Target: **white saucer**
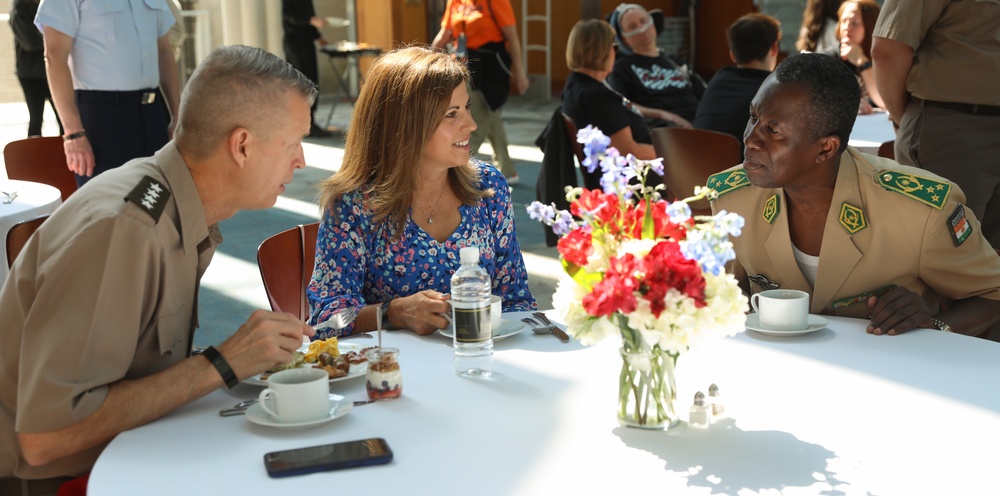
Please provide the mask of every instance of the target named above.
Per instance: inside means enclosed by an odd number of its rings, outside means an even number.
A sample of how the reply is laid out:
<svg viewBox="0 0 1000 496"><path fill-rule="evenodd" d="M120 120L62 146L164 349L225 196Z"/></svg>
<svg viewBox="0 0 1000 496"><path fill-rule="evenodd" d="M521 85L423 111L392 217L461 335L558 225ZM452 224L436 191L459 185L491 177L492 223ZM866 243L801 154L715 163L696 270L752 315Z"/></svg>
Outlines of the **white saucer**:
<svg viewBox="0 0 1000 496"><path fill-rule="evenodd" d="M768 329L761 326L759 320L759 316L756 312L747 315L745 324L746 328L766 335L785 337L797 336L811 333L824 328L828 325L827 319L817 315L808 315L807 329L795 330L780 330Z"/></svg>
<svg viewBox="0 0 1000 496"><path fill-rule="evenodd" d="M348 400L342 396L334 394L329 394L330 406L328 416L318 419L307 421L286 423L277 421L270 415L264 411L257 402L246 409L245 416L249 421L256 424L270 427L283 428L303 427L321 424L346 415L353 408L353 402Z"/></svg>
<svg viewBox="0 0 1000 496"><path fill-rule="evenodd" d="M493 335L494 342L508 338L521 332L527 327L526 324L518 320L508 319L502 319L500 328L494 330ZM448 338L453 338L453 331L451 327L444 329L439 329L438 332L442 335Z"/></svg>

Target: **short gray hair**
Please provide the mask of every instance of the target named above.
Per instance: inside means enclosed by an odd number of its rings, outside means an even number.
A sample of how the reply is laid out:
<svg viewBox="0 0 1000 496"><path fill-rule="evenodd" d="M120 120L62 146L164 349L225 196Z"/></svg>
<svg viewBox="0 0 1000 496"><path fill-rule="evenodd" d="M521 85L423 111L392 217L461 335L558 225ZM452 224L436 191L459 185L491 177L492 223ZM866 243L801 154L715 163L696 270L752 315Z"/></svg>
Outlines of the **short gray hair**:
<svg viewBox="0 0 1000 496"><path fill-rule="evenodd" d="M240 45L230 45L216 48L195 69L183 92L181 99L176 138L179 147L197 159L206 158L236 127L244 127L265 136L270 132L270 115L281 110L274 107L286 105L286 95L289 91L302 95L311 106L318 93L316 85L288 63L273 54L258 48Z"/></svg>

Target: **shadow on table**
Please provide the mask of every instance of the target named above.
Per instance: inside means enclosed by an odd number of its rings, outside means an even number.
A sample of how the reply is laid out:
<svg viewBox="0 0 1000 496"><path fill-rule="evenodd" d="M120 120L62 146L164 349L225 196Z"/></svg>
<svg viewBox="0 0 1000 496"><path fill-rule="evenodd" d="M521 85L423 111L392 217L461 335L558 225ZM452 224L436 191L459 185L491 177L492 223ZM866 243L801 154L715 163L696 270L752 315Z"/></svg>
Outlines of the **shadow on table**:
<svg viewBox="0 0 1000 496"><path fill-rule="evenodd" d="M682 424L669 432L653 432L621 427L613 431L627 446L652 453L664 460L666 470L687 476L689 486L709 489L712 494L737 494L746 489L756 494L769 490L781 490L787 487L808 488L821 495L842 495L847 493L835 488L844 484L827 468L836 457L835 453L819 445L802 441L789 433L778 431L745 431L737 427L733 419L725 419L713 424L709 430L697 430Z"/></svg>

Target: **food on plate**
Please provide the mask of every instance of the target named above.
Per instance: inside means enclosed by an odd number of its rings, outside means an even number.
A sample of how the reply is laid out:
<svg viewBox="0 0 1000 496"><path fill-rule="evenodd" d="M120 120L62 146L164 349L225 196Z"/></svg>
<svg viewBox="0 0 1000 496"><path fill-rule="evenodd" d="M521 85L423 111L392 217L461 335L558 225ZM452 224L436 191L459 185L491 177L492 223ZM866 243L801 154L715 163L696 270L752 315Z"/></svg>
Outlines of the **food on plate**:
<svg viewBox="0 0 1000 496"><path fill-rule="evenodd" d="M267 378L271 374L281 371L299 367L305 362L305 356L302 352L296 351L293 354L293 358L289 363L278 365L267 370L261 377L262 380Z"/></svg>
<svg viewBox="0 0 1000 496"><path fill-rule="evenodd" d="M305 361L308 363L317 363L320 354L326 352L333 356L341 355L338 348L338 337L332 337L325 340L314 341L310 343L308 349L305 354Z"/></svg>
<svg viewBox="0 0 1000 496"><path fill-rule="evenodd" d="M333 379L346 376L349 372L350 368L350 363L344 355L332 355L329 353L323 352L318 357L318 364L314 367L323 369L327 372L331 379Z"/></svg>
<svg viewBox="0 0 1000 496"><path fill-rule="evenodd" d="M401 374L399 364L395 357L395 354L384 354L376 361L369 361L366 376L366 387L368 395L370 399L379 399L398 398L401 394Z"/></svg>

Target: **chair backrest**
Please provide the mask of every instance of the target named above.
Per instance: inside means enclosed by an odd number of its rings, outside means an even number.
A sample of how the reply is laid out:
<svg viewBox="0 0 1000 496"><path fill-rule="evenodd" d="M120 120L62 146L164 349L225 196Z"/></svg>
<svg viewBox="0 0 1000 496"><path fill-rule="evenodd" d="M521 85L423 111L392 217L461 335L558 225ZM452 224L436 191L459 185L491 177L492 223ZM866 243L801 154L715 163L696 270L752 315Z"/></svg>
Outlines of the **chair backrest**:
<svg viewBox="0 0 1000 496"><path fill-rule="evenodd" d="M567 132L570 143L572 143L572 147L579 163L582 167L585 158L583 145L577 141L578 128L574 121L566 113L561 113Z"/></svg>
<svg viewBox="0 0 1000 496"><path fill-rule="evenodd" d="M41 216L19 222L12 227L8 232L6 236L6 248L8 269L12 265L18 255L33 234L49 216L49 213Z"/></svg>
<svg viewBox="0 0 1000 496"><path fill-rule="evenodd" d="M880 157L892 159L894 160L894 140L882 143L879 148L877 154Z"/></svg>
<svg viewBox="0 0 1000 496"><path fill-rule="evenodd" d="M304 321L310 316L306 295L306 288L311 278L314 262L318 223L311 223L297 226L269 237L262 242L257 251L258 265L271 308L275 311L286 312L297 316Z"/></svg>
<svg viewBox="0 0 1000 496"><path fill-rule="evenodd" d="M651 130L653 145L657 155L664 159L664 171L663 182L667 189L664 198L669 200L685 198L693 194L695 186L704 186L711 175L736 165L743 160L738 140L729 134L701 129L691 129L672 127L659 127ZM712 212L708 200L700 200L690 204L693 215L708 215Z"/></svg>
<svg viewBox="0 0 1000 496"><path fill-rule="evenodd" d="M62 137L33 137L25 139L13 141L7 144L3 151L8 179L33 181L50 185L59 189L64 203L77 188L75 176L67 167Z"/></svg>

